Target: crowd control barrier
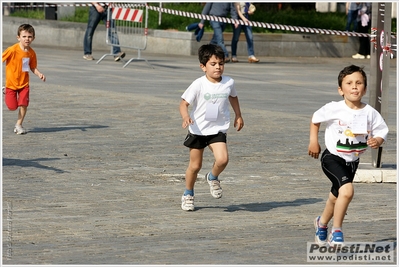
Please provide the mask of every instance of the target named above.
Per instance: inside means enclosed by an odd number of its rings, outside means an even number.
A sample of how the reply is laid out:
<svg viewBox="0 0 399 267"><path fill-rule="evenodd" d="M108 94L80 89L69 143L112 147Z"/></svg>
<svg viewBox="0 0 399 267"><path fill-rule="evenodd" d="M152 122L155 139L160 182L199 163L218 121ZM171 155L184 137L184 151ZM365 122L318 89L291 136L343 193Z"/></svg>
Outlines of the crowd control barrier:
<svg viewBox="0 0 399 267"><path fill-rule="evenodd" d="M106 56L116 56L113 52L113 46L123 47L138 50L138 56L131 58L123 65L123 69L134 60L139 60L146 61L147 64L151 66L147 60L141 57L141 51L145 50L147 46L148 24L148 12L147 5L143 3L121 3L111 2L108 7L109 8L107 16L106 31L106 44L111 46L110 53L108 54L104 54L97 62L98 65Z"/></svg>

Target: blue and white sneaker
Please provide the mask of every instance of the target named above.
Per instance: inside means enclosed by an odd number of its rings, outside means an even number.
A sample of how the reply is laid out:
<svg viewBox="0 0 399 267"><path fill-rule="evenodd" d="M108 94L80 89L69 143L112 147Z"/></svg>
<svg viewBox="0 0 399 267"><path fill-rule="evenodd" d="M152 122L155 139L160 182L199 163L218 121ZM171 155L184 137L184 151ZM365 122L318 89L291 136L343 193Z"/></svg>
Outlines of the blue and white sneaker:
<svg viewBox="0 0 399 267"><path fill-rule="evenodd" d="M325 245L327 242L327 237L328 229L327 227L323 227L319 226L320 216L319 216L314 220L315 234L315 242L320 245Z"/></svg>
<svg viewBox="0 0 399 267"><path fill-rule="evenodd" d="M340 244L343 245L344 243L344 239L342 231L338 230L335 231L330 233L328 239L328 244L331 246Z"/></svg>

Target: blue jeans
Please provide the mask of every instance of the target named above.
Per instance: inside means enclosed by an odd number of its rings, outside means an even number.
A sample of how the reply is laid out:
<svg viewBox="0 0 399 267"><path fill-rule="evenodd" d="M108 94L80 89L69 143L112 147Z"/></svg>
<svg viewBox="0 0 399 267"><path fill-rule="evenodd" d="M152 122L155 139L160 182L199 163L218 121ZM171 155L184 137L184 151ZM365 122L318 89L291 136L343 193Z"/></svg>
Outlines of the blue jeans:
<svg viewBox="0 0 399 267"><path fill-rule="evenodd" d="M353 25L353 31L356 32L357 32L357 22L358 10L349 10L347 16L347 21L345 29L345 31L350 31L351 25L352 23Z"/></svg>
<svg viewBox="0 0 399 267"><path fill-rule="evenodd" d="M106 26L107 18L107 11L111 12L108 7L103 13L99 13L94 6L90 6L89 11L89 18L84 38L84 54L92 54L92 41L94 33L100 21L102 20ZM112 45L113 44L119 45L119 41L116 30L114 20L111 19L110 28L109 34L108 36L111 41ZM113 46L113 54L117 54L122 51L121 50L119 46Z"/></svg>
<svg viewBox="0 0 399 267"><path fill-rule="evenodd" d="M254 56L254 48L253 41L252 26L240 25L238 27L234 29L232 42L231 46L232 52L232 57L236 57L237 55L237 46L239 39L239 37L242 29L244 32L246 37L247 45L248 56Z"/></svg>
<svg viewBox="0 0 399 267"><path fill-rule="evenodd" d="M210 21L210 24L214 31L213 37L212 38L210 42L211 44L215 44L220 46L223 50L225 54L225 57L228 58L229 56L229 54L224 44L223 32L224 32L226 25L225 23L216 21Z"/></svg>

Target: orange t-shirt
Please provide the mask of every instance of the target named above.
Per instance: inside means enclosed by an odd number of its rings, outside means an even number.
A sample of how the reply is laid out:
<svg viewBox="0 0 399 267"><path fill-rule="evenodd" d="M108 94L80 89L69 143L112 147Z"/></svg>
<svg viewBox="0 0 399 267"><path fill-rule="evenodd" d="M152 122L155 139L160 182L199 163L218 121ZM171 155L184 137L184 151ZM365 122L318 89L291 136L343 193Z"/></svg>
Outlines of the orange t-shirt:
<svg viewBox="0 0 399 267"><path fill-rule="evenodd" d="M35 51L31 48L27 51L21 50L19 43L16 43L5 50L2 55L2 62L6 61L6 88L17 90L29 86L29 70L37 68L37 59Z"/></svg>

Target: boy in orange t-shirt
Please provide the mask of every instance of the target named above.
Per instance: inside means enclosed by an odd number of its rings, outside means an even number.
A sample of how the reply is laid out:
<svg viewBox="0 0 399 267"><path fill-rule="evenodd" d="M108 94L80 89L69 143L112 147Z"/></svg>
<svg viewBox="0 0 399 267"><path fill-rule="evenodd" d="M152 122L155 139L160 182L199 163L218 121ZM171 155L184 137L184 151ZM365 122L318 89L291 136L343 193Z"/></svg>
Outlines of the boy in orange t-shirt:
<svg viewBox="0 0 399 267"><path fill-rule="evenodd" d="M6 75L5 102L9 110L15 111L19 107L18 119L14 129L15 134L25 134L26 130L21 126L25 117L29 103L29 69L42 80L45 82L46 78L37 68L37 60L35 51L29 46L35 38L35 32L33 27L28 24L23 24L18 28L17 37L19 42L7 48L2 55L2 62L6 61Z"/></svg>

